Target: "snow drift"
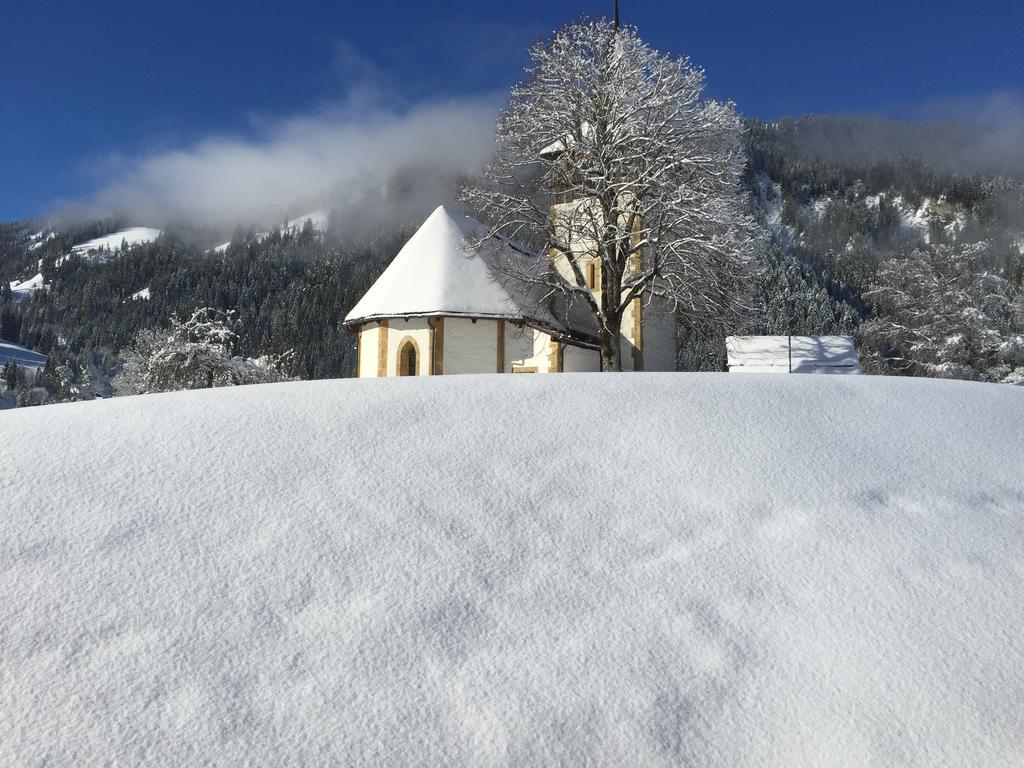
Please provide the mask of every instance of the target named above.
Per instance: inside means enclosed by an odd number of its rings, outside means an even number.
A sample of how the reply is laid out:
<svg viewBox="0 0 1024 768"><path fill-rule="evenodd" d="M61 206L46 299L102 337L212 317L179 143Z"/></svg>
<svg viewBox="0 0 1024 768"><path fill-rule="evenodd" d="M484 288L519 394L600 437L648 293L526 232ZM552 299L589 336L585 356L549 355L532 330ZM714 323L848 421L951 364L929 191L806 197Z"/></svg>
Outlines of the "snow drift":
<svg viewBox="0 0 1024 768"><path fill-rule="evenodd" d="M903 379L702 375L559 375L301 383L140 397L0 413L0 608L0 753L10 765L146 764L381 765L1021 766L1024 759L1024 391L1014 387Z"/></svg>

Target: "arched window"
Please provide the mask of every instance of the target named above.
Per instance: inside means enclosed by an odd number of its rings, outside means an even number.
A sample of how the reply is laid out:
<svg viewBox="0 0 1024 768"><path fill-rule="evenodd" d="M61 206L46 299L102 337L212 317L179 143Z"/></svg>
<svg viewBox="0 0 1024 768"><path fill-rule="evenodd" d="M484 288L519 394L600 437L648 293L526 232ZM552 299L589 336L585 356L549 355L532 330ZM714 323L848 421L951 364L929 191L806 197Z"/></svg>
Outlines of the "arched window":
<svg viewBox="0 0 1024 768"><path fill-rule="evenodd" d="M418 349L414 340L410 339L405 339L399 346L397 371L399 376L414 376L418 375Z"/></svg>

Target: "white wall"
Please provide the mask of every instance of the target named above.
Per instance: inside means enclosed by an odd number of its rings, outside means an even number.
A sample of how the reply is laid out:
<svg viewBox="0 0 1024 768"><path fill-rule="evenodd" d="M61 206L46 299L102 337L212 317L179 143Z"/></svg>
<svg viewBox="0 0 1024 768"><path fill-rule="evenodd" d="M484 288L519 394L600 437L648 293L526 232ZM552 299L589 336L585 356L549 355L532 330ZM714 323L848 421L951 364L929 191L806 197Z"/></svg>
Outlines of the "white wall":
<svg viewBox="0 0 1024 768"><path fill-rule="evenodd" d="M538 368L537 372L547 372L548 336L532 327L524 325L520 326L510 323L506 323L505 346L505 372L512 373L514 369L531 368Z"/></svg>
<svg viewBox="0 0 1024 768"><path fill-rule="evenodd" d="M373 378L378 376L378 353L379 325L375 323L369 323L361 327L359 338L359 348L358 377L363 378Z"/></svg>
<svg viewBox="0 0 1024 768"><path fill-rule="evenodd" d="M400 318L388 319L386 359L386 376L396 376L398 372L398 355L402 344L407 337L413 339L418 347L418 356L417 365L418 375L431 375L431 330L426 318L412 318L407 320ZM359 378L378 377L381 324L374 322L363 326L360 337L359 354Z"/></svg>
<svg viewBox="0 0 1024 768"><path fill-rule="evenodd" d="M410 338L414 341L418 349L417 371L420 376L431 375L431 342L432 334L427 318L395 318L388 321L387 376L398 376L398 356L400 348L405 339Z"/></svg>
<svg viewBox="0 0 1024 768"><path fill-rule="evenodd" d="M443 323L442 374L454 374L495 373L499 371L498 352L499 321L479 318L475 323L470 319L445 317ZM552 338L546 333L526 325L520 327L506 320L504 335L505 351L502 372L510 373L519 368L536 368L538 373L552 372ZM419 351L418 375L431 375L432 332L428 318L391 318L387 322L386 376L396 376L399 370L398 354L403 341L409 337L417 343ZM364 378L377 378L380 332L380 324L375 322L364 325L361 332L359 358L359 377ZM600 370L600 358L596 351L565 345L562 352L562 363L564 372L595 372Z"/></svg>
<svg viewBox="0 0 1024 768"><path fill-rule="evenodd" d="M586 349L569 345L566 345L563 352L563 371L567 373L578 372L596 372L600 371L600 355L598 351Z"/></svg>
<svg viewBox="0 0 1024 768"><path fill-rule="evenodd" d="M498 321L485 319L480 319L474 322L470 319L446 317L444 321L444 349L443 374L497 373L498 369L497 351Z"/></svg>
<svg viewBox="0 0 1024 768"><path fill-rule="evenodd" d="M506 333L506 372L512 372L516 369L531 368L536 368L538 373L549 373L551 366L551 338L547 333L528 326L517 327L508 323Z"/></svg>

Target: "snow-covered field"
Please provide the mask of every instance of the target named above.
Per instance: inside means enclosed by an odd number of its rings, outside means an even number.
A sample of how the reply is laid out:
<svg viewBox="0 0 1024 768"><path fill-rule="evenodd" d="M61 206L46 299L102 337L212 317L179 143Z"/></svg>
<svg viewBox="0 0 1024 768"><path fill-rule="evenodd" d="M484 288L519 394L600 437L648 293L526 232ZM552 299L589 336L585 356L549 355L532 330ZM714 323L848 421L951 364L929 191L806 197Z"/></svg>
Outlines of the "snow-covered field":
<svg viewBox="0 0 1024 768"><path fill-rule="evenodd" d="M87 255L99 251L107 251L112 252L120 250L123 245L132 246L154 241L162 234L161 230L147 227L132 227L76 245L72 248L72 252L83 255Z"/></svg>
<svg viewBox="0 0 1024 768"><path fill-rule="evenodd" d="M16 280L8 283L16 301L21 301L37 289L45 287L43 275L40 273L32 277L21 281Z"/></svg>
<svg viewBox="0 0 1024 768"><path fill-rule="evenodd" d="M19 365L28 368L41 368L45 366L47 360L46 356L23 347L6 341L0 340L0 367L9 360L13 361Z"/></svg>
<svg viewBox="0 0 1024 768"><path fill-rule="evenodd" d="M7 765L747 766L1021 766L1024 754L1024 389L992 385L862 377L675 375L473 377L300 383L130 398L0 413L0 754Z"/></svg>

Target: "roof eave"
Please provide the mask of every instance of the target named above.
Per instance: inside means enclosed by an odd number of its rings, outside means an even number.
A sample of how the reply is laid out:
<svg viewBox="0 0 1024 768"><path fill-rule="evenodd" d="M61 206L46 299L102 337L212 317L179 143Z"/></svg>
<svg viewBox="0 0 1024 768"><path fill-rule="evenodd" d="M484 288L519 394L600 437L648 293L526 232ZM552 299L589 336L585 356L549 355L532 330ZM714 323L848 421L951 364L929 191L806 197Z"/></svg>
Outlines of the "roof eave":
<svg viewBox="0 0 1024 768"><path fill-rule="evenodd" d="M342 326L349 330L353 330L367 323L385 320L402 319L450 317L475 320L500 320L529 326L548 334L560 342L587 349L598 350L599 346L597 339L593 337L558 327L553 324L535 318L512 314L475 313L451 311L424 311L418 312L368 315L344 320Z"/></svg>
<svg viewBox="0 0 1024 768"><path fill-rule="evenodd" d="M409 319L421 317L452 317L467 319L505 320L520 323L534 324L542 322L529 317L512 313L491 313L439 310L432 311L418 311L402 313L380 313L352 318L346 318L342 323L343 327L350 328L370 322L378 322L382 320L399 319Z"/></svg>

